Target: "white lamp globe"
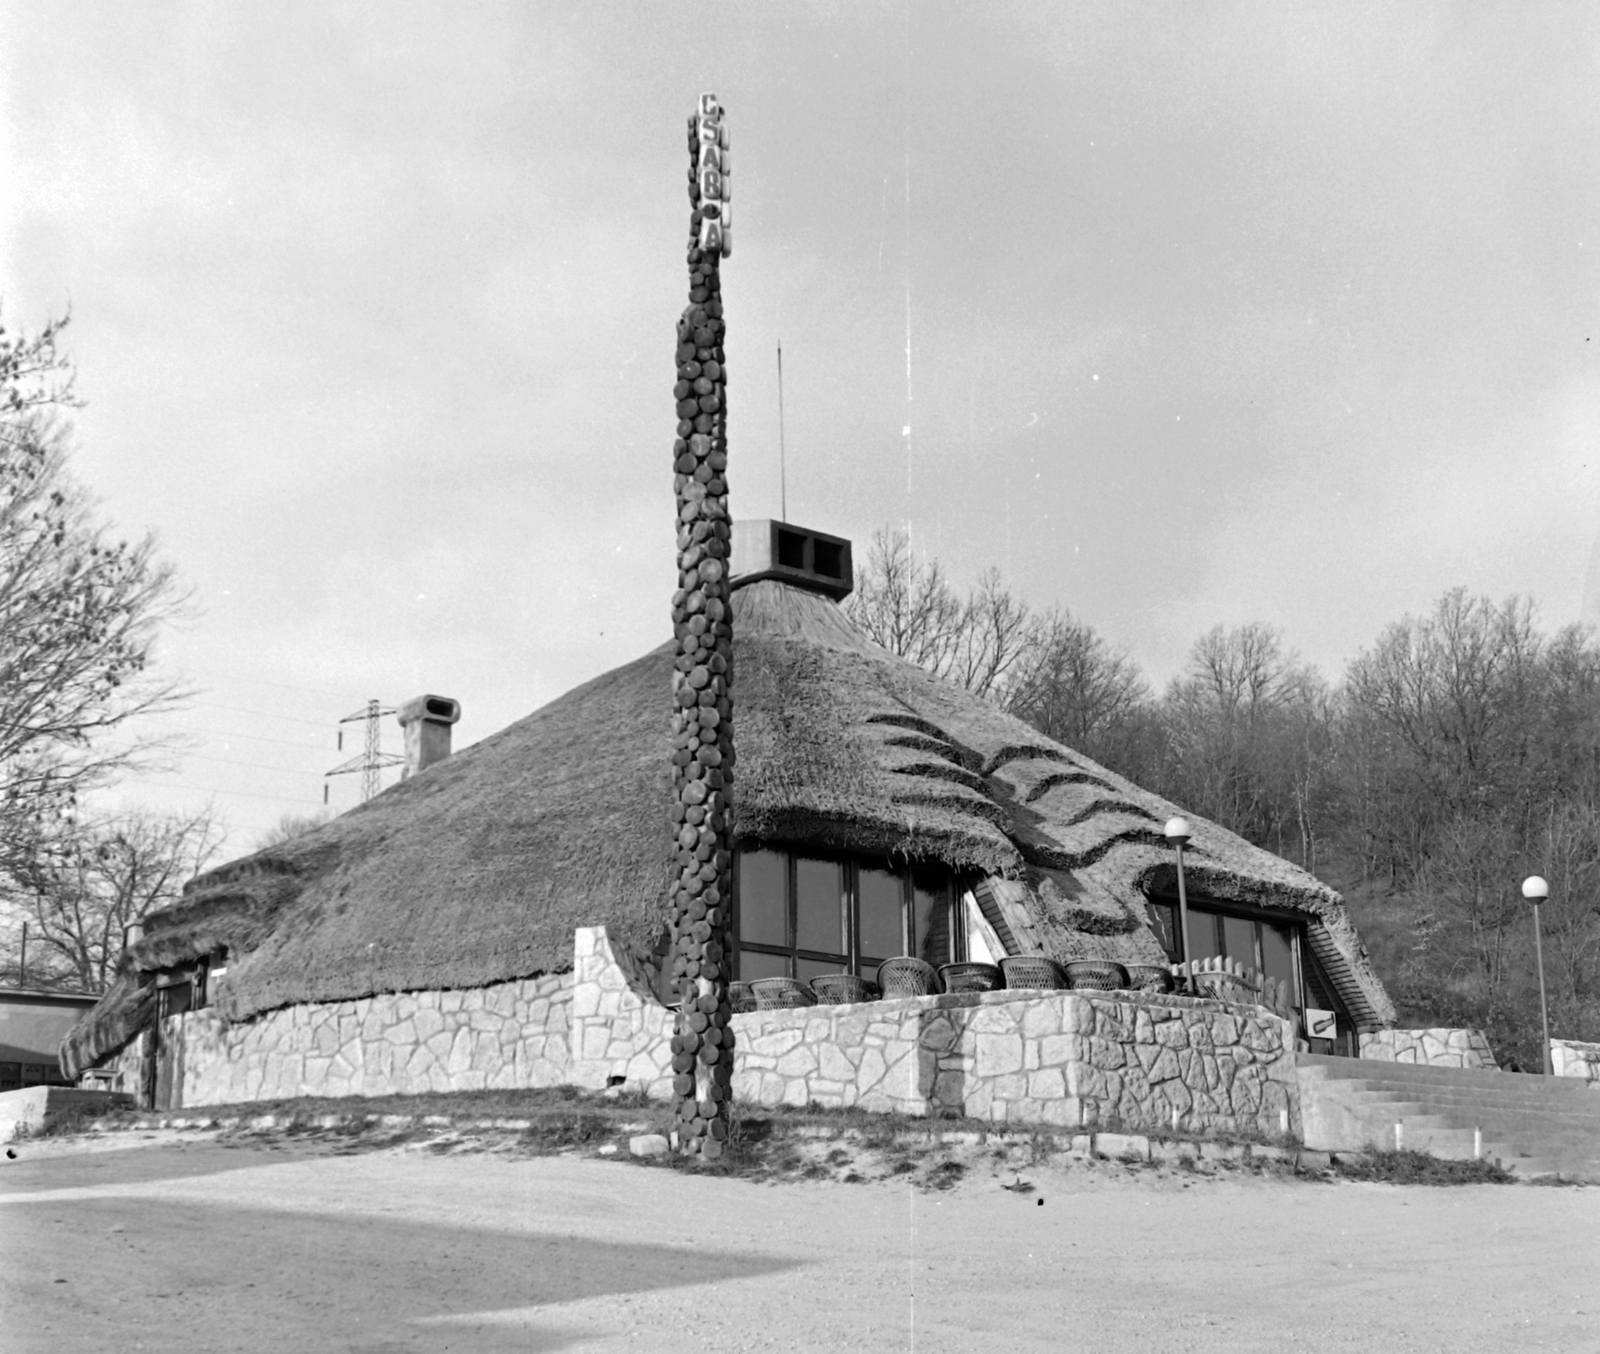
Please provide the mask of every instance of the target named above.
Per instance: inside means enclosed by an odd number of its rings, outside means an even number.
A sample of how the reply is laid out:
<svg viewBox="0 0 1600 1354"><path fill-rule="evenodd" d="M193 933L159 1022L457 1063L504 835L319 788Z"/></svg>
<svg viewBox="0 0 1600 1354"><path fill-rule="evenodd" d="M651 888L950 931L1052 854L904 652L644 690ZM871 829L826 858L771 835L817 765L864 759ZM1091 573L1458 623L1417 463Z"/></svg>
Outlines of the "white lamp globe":
<svg viewBox="0 0 1600 1354"><path fill-rule="evenodd" d="M1531 903L1536 905L1545 901L1549 894L1549 887L1545 879L1539 876L1530 876L1523 882L1521 889L1523 897Z"/></svg>
<svg viewBox="0 0 1600 1354"><path fill-rule="evenodd" d="M1179 845L1186 843L1192 835L1189 823L1186 819L1180 816L1174 816L1167 821L1164 828L1164 835L1169 841Z"/></svg>

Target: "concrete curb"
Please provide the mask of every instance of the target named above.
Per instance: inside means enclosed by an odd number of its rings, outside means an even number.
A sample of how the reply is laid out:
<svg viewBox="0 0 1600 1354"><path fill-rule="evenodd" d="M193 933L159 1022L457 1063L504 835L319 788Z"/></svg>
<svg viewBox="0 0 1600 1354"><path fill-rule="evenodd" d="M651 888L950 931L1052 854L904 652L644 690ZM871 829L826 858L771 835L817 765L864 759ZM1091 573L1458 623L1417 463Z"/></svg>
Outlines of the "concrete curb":
<svg viewBox="0 0 1600 1354"><path fill-rule="evenodd" d="M942 1130L905 1126L894 1131L888 1140L899 1146L1015 1146L1047 1139L1056 1153L1081 1160L1096 1159L1131 1164L1175 1165L1200 1162L1235 1165L1270 1163L1295 1169L1325 1171L1332 1165L1330 1153L1294 1147L1197 1139L1153 1139L1145 1135L1108 1132L1055 1132L1030 1128L959 1129ZM539 1121L518 1117L457 1118L447 1115L293 1113L219 1116L172 1114L96 1124L84 1130L91 1134L155 1131L225 1131L413 1129L417 1128L468 1131L529 1132ZM855 1125L804 1124L794 1129L794 1136L806 1140L857 1139L872 1135L871 1130ZM617 1125L619 1135L638 1127Z"/></svg>

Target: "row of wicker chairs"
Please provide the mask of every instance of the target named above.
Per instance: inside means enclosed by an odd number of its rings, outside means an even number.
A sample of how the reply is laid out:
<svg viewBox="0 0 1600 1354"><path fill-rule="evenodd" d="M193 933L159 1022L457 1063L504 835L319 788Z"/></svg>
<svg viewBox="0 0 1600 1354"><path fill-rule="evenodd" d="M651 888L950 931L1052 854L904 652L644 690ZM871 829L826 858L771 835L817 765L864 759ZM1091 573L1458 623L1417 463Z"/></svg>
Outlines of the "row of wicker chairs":
<svg viewBox="0 0 1600 1354"><path fill-rule="evenodd" d="M834 1005L904 996L1010 990L1173 991L1173 970L1161 965L1126 965L1104 960L1077 960L1062 964L1043 955L1004 957L998 965L976 962L949 963L938 967L905 955L880 964L877 983L846 973L821 975L808 983L785 976L731 984L733 1010L791 1009L819 1004Z"/></svg>

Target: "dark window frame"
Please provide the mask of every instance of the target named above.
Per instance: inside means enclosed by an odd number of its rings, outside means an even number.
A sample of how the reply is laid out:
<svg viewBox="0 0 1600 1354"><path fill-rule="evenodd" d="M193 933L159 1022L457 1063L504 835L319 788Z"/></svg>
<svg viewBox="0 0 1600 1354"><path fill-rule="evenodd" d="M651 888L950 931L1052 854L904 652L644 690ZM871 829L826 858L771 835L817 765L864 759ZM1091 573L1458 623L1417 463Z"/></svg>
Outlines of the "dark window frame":
<svg viewBox="0 0 1600 1354"><path fill-rule="evenodd" d="M1309 943L1306 917L1295 910L1229 902L1203 895L1189 898L1191 934L1197 917L1215 917L1218 928L1218 953L1227 954L1221 932L1221 920L1226 917L1255 922L1256 957L1251 966L1260 969L1263 946L1260 923L1274 922L1290 930L1294 971L1292 994L1295 1009L1332 1009L1338 1030L1334 1040L1309 1040L1314 1050L1356 1056L1358 1041L1355 1021ZM1150 908L1170 908L1172 943L1167 952L1174 963L1182 962L1182 940L1176 893L1148 895ZM1314 1000L1313 986L1322 994Z"/></svg>
<svg viewBox="0 0 1600 1354"><path fill-rule="evenodd" d="M1204 895L1189 899L1191 939L1197 918L1211 918L1217 929L1215 945L1217 954L1228 955L1221 924L1224 918L1254 922L1254 956L1248 961L1251 967L1264 972L1264 947L1261 925L1265 921L1285 927L1290 933L1294 974L1291 987L1295 1005L1302 1009L1307 1005L1305 956L1309 951L1305 936L1306 922L1304 916L1291 910L1232 903ZM1177 895L1155 894L1146 898L1152 909L1168 909L1171 944L1166 949L1171 963L1182 963L1185 958ZM1158 939L1165 928L1157 925Z"/></svg>
<svg viewBox="0 0 1600 1354"><path fill-rule="evenodd" d="M901 954L918 953L925 941L914 933L917 883L927 883L927 873L938 872L944 912L950 963L964 958L967 950L962 881L956 872L942 866L895 862L885 857L802 847L780 842L754 841L740 844L735 850L731 939L735 980L742 976L744 952L783 958L787 976L796 978L800 961L838 966L836 971L857 974L897 955L866 955L861 950L861 899L859 875L862 869L882 871L897 876L901 885ZM798 946L798 909L797 862L802 859L824 861L842 866L848 940L847 951L824 951ZM745 940L742 935L742 911L740 902L741 856L745 850L781 854L785 861L785 923L788 943L783 945Z"/></svg>

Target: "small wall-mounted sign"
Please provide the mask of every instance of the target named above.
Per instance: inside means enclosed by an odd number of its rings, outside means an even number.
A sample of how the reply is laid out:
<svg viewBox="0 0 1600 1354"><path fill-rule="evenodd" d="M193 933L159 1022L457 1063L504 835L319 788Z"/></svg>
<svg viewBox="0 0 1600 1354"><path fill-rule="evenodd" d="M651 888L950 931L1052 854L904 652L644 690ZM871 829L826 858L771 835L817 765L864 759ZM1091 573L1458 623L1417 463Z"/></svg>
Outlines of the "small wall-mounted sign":
<svg viewBox="0 0 1600 1354"><path fill-rule="evenodd" d="M1304 1015L1306 1037L1331 1040L1337 1037L1337 1024L1335 1012L1311 1008L1305 1008Z"/></svg>
<svg viewBox="0 0 1600 1354"><path fill-rule="evenodd" d="M701 219L699 245L702 250L716 250L723 258L731 254L731 154L724 112L713 93L701 94L695 121L695 131L699 149L697 165Z"/></svg>

